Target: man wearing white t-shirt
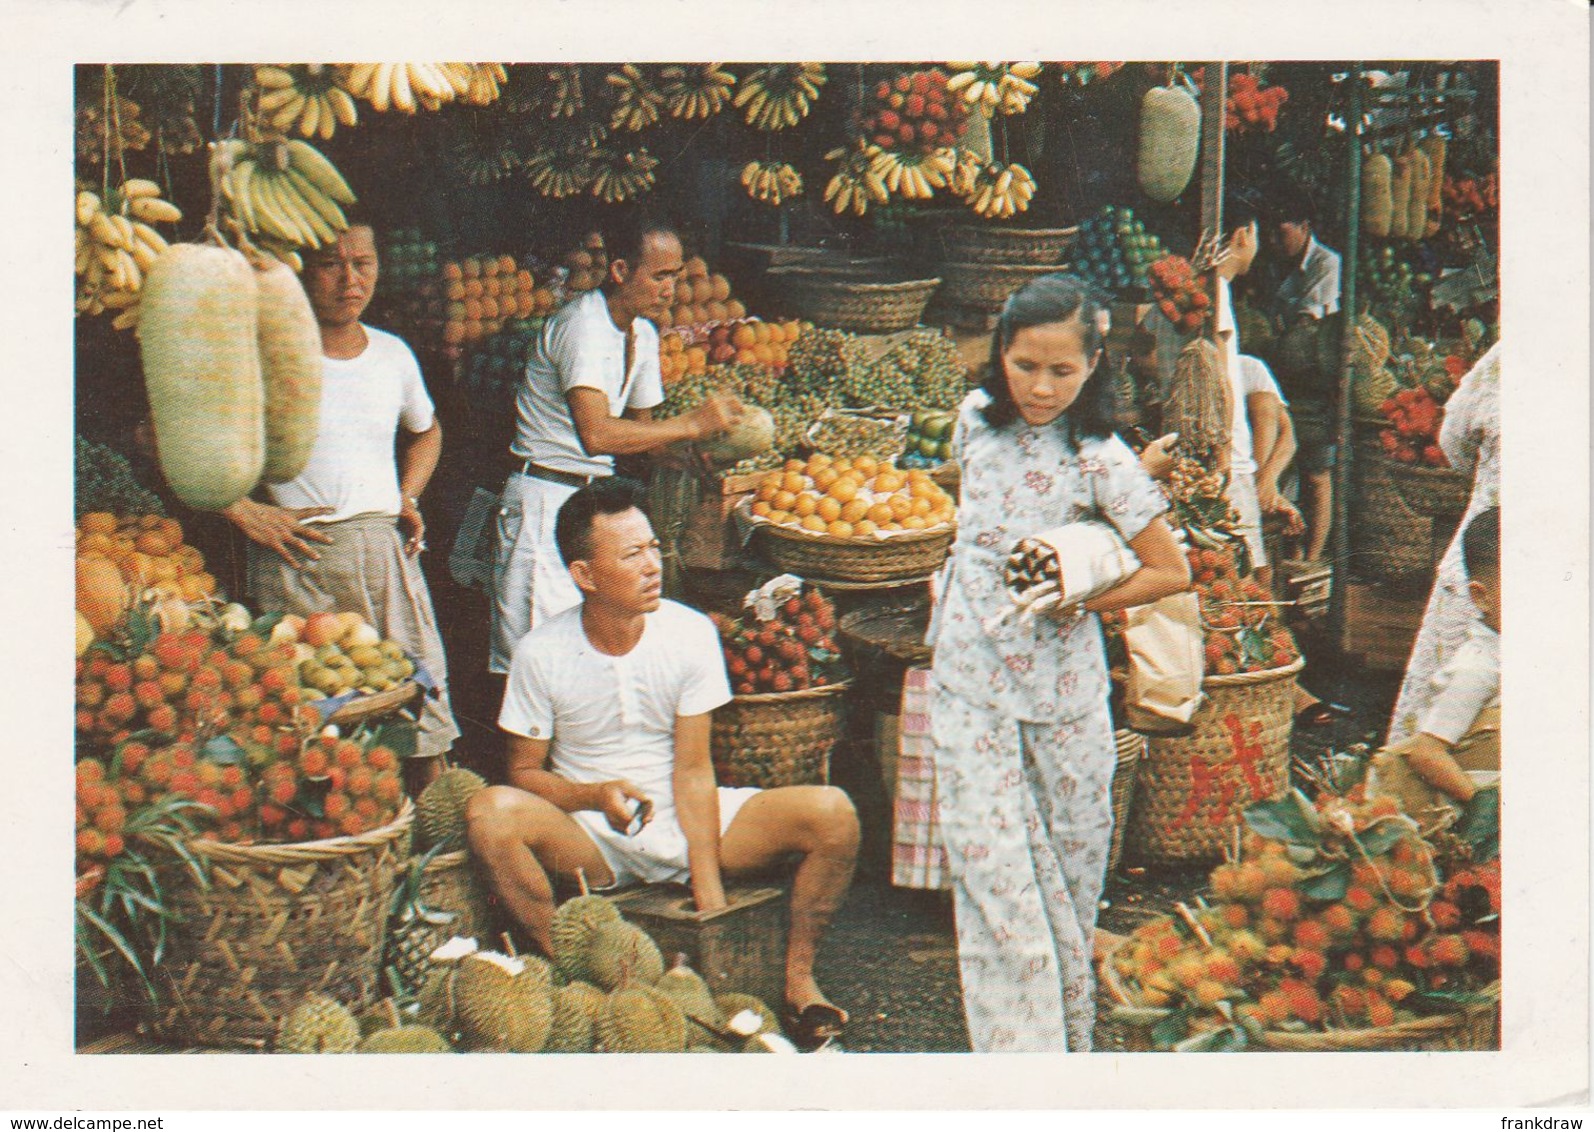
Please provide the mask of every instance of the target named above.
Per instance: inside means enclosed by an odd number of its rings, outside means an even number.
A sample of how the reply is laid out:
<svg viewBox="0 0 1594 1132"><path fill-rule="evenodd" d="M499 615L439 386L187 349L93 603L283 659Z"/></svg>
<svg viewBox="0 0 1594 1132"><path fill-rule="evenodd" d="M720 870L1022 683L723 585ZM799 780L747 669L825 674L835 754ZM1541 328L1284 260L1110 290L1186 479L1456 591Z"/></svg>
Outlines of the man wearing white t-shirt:
<svg viewBox="0 0 1594 1132"><path fill-rule="evenodd" d="M506 673L514 647L530 627L582 600L554 547L553 528L558 508L577 488L614 473L614 456L655 452L677 442L704 439L732 427L742 410L735 398L712 397L696 410L671 419L655 420L652 411L664 400L655 320L667 314L684 265L681 241L669 226L633 213L604 234L608 262L605 286L569 301L544 326L516 396L516 431L511 447L511 471L500 499L495 553L490 672Z"/></svg>
<svg viewBox="0 0 1594 1132"><path fill-rule="evenodd" d="M410 783L413 790L435 775L441 757L460 734L447 700L446 662L431 600L417 557L424 548L425 527L418 506L441 453L442 432L413 353L401 339L359 321L374 295L379 266L371 227L356 224L334 242L306 255L302 281L321 330L323 357L322 391L317 436L304 470L294 480L264 486L269 503L245 498L222 512L250 539L248 592L257 610L295 612L354 611L420 662L439 686L423 707Z"/></svg>
<svg viewBox="0 0 1594 1132"><path fill-rule="evenodd" d="M558 547L584 602L541 622L515 647L499 724L508 734L508 785L478 791L467 810L470 844L504 906L546 952L554 907L553 880L573 882L580 874L595 888L658 882L688 883L700 912L725 907L724 877L761 871L796 856L785 986L794 1039L815 1044L838 1033L847 1016L827 1001L814 979L813 964L820 937L850 885L860 831L848 795L830 786L795 786L764 790L717 788L709 750L711 712L731 699L718 633L708 617L663 598L660 550L634 482L608 477L571 494L555 521Z"/></svg>

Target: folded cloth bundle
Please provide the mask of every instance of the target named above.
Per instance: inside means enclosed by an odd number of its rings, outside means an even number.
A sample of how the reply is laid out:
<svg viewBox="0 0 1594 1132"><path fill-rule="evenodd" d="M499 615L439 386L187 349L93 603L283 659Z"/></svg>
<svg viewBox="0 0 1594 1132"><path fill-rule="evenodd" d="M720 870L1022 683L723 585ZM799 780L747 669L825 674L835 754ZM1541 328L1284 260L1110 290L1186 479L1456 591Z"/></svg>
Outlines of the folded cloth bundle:
<svg viewBox="0 0 1594 1132"><path fill-rule="evenodd" d="M1040 614L1057 607L1077 605L1121 583L1140 568L1141 563L1116 530L1104 522L1087 520L1067 524L1021 540L1012 550L1004 566L1004 581L1022 615Z"/></svg>

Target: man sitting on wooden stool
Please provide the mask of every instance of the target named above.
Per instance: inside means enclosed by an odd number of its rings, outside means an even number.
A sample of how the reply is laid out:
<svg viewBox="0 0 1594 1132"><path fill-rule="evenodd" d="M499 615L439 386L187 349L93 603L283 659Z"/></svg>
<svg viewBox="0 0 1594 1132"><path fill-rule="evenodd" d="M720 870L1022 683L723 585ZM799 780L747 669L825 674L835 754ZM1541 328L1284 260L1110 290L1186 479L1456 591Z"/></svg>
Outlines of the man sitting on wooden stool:
<svg viewBox="0 0 1594 1132"><path fill-rule="evenodd" d="M818 941L850 885L859 839L858 820L847 794L830 786L792 786L765 790L717 788L709 749L711 712L731 699L718 633L708 617L661 597L661 552L634 481L607 477L578 490L559 508L555 541L584 602L537 625L514 649L499 725L508 733L508 786L491 787L476 794L468 810L469 841L503 904L540 947L549 951L554 878L574 882L579 872L597 888L666 881L689 884L700 912L726 907L723 878L765 870L791 856L800 856L793 883L784 994L794 1041L812 1046L838 1035L847 1015L828 1002L813 977Z"/></svg>

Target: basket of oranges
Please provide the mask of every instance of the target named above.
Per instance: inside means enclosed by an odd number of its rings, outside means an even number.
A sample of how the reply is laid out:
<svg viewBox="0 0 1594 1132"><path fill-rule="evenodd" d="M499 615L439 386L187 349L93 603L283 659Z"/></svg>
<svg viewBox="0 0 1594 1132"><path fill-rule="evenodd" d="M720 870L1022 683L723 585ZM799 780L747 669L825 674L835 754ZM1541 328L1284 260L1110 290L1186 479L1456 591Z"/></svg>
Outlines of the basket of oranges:
<svg viewBox="0 0 1594 1132"><path fill-rule="evenodd" d="M838 458L817 452L806 461L789 459L783 469L766 474L745 507L763 553L780 569L802 576L856 584L886 584L922 578L932 574L944 562L955 534L955 509L951 498L925 471L898 469L893 463L868 456Z"/></svg>

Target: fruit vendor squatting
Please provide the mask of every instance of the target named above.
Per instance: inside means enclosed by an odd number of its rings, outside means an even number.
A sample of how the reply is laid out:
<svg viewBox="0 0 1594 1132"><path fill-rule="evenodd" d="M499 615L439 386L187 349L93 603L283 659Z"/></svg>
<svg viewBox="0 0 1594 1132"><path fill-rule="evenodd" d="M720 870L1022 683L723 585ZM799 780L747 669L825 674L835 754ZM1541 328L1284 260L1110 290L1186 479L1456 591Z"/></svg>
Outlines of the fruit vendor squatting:
<svg viewBox="0 0 1594 1132"><path fill-rule="evenodd" d="M667 317L684 267L682 242L670 226L633 211L603 234L609 258L603 287L574 298L549 319L536 344L516 396L516 429L510 452L510 469L497 512L490 672L506 673L516 644L531 627L582 600L554 546L553 531L557 509L578 488L614 473L614 457L659 451L672 444L709 438L734 426L743 409L735 398L713 397L694 410L673 418L654 420L653 411L664 399L655 320Z"/></svg>
<svg viewBox="0 0 1594 1132"><path fill-rule="evenodd" d="M850 885L860 836L856 814L847 794L831 786L794 786L766 790L717 787L709 749L712 711L732 699L717 630L706 616L662 597L661 553L635 481L607 476L571 494L556 516L556 543L583 602L538 624L515 648L499 723L508 736L508 786L487 787L473 797L467 813L470 845L502 903L542 949L549 952L555 881L576 884L580 875L594 888L661 882L689 883L700 912L726 907L723 878L759 872L796 857L785 981L788 1013L827 1018L837 1030L846 1016L827 1002L812 973L819 940ZM641 829L631 825L641 803Z"/></svg>
<svg viewBox="0 0 1594 1132"><path fill-rule="evenodd" d="M426 529L418 506L442 451L442 431L413 353L400 338L359 321L373 298L380 270L372 227L355 223L333 243L306 253L302 279L321 332L324 364L318 435L303 473L290 481L264 487L268 502L245 498L222 512L250 539L247 590L256 609L304 614L327 611L357 611L384 636L398 642L437 682L437 696L427 698L420 716L415 761L408 774L410 789L417 790L433 777L460 732L449 706L445 655L429 591L418 561Z"/></svg>

